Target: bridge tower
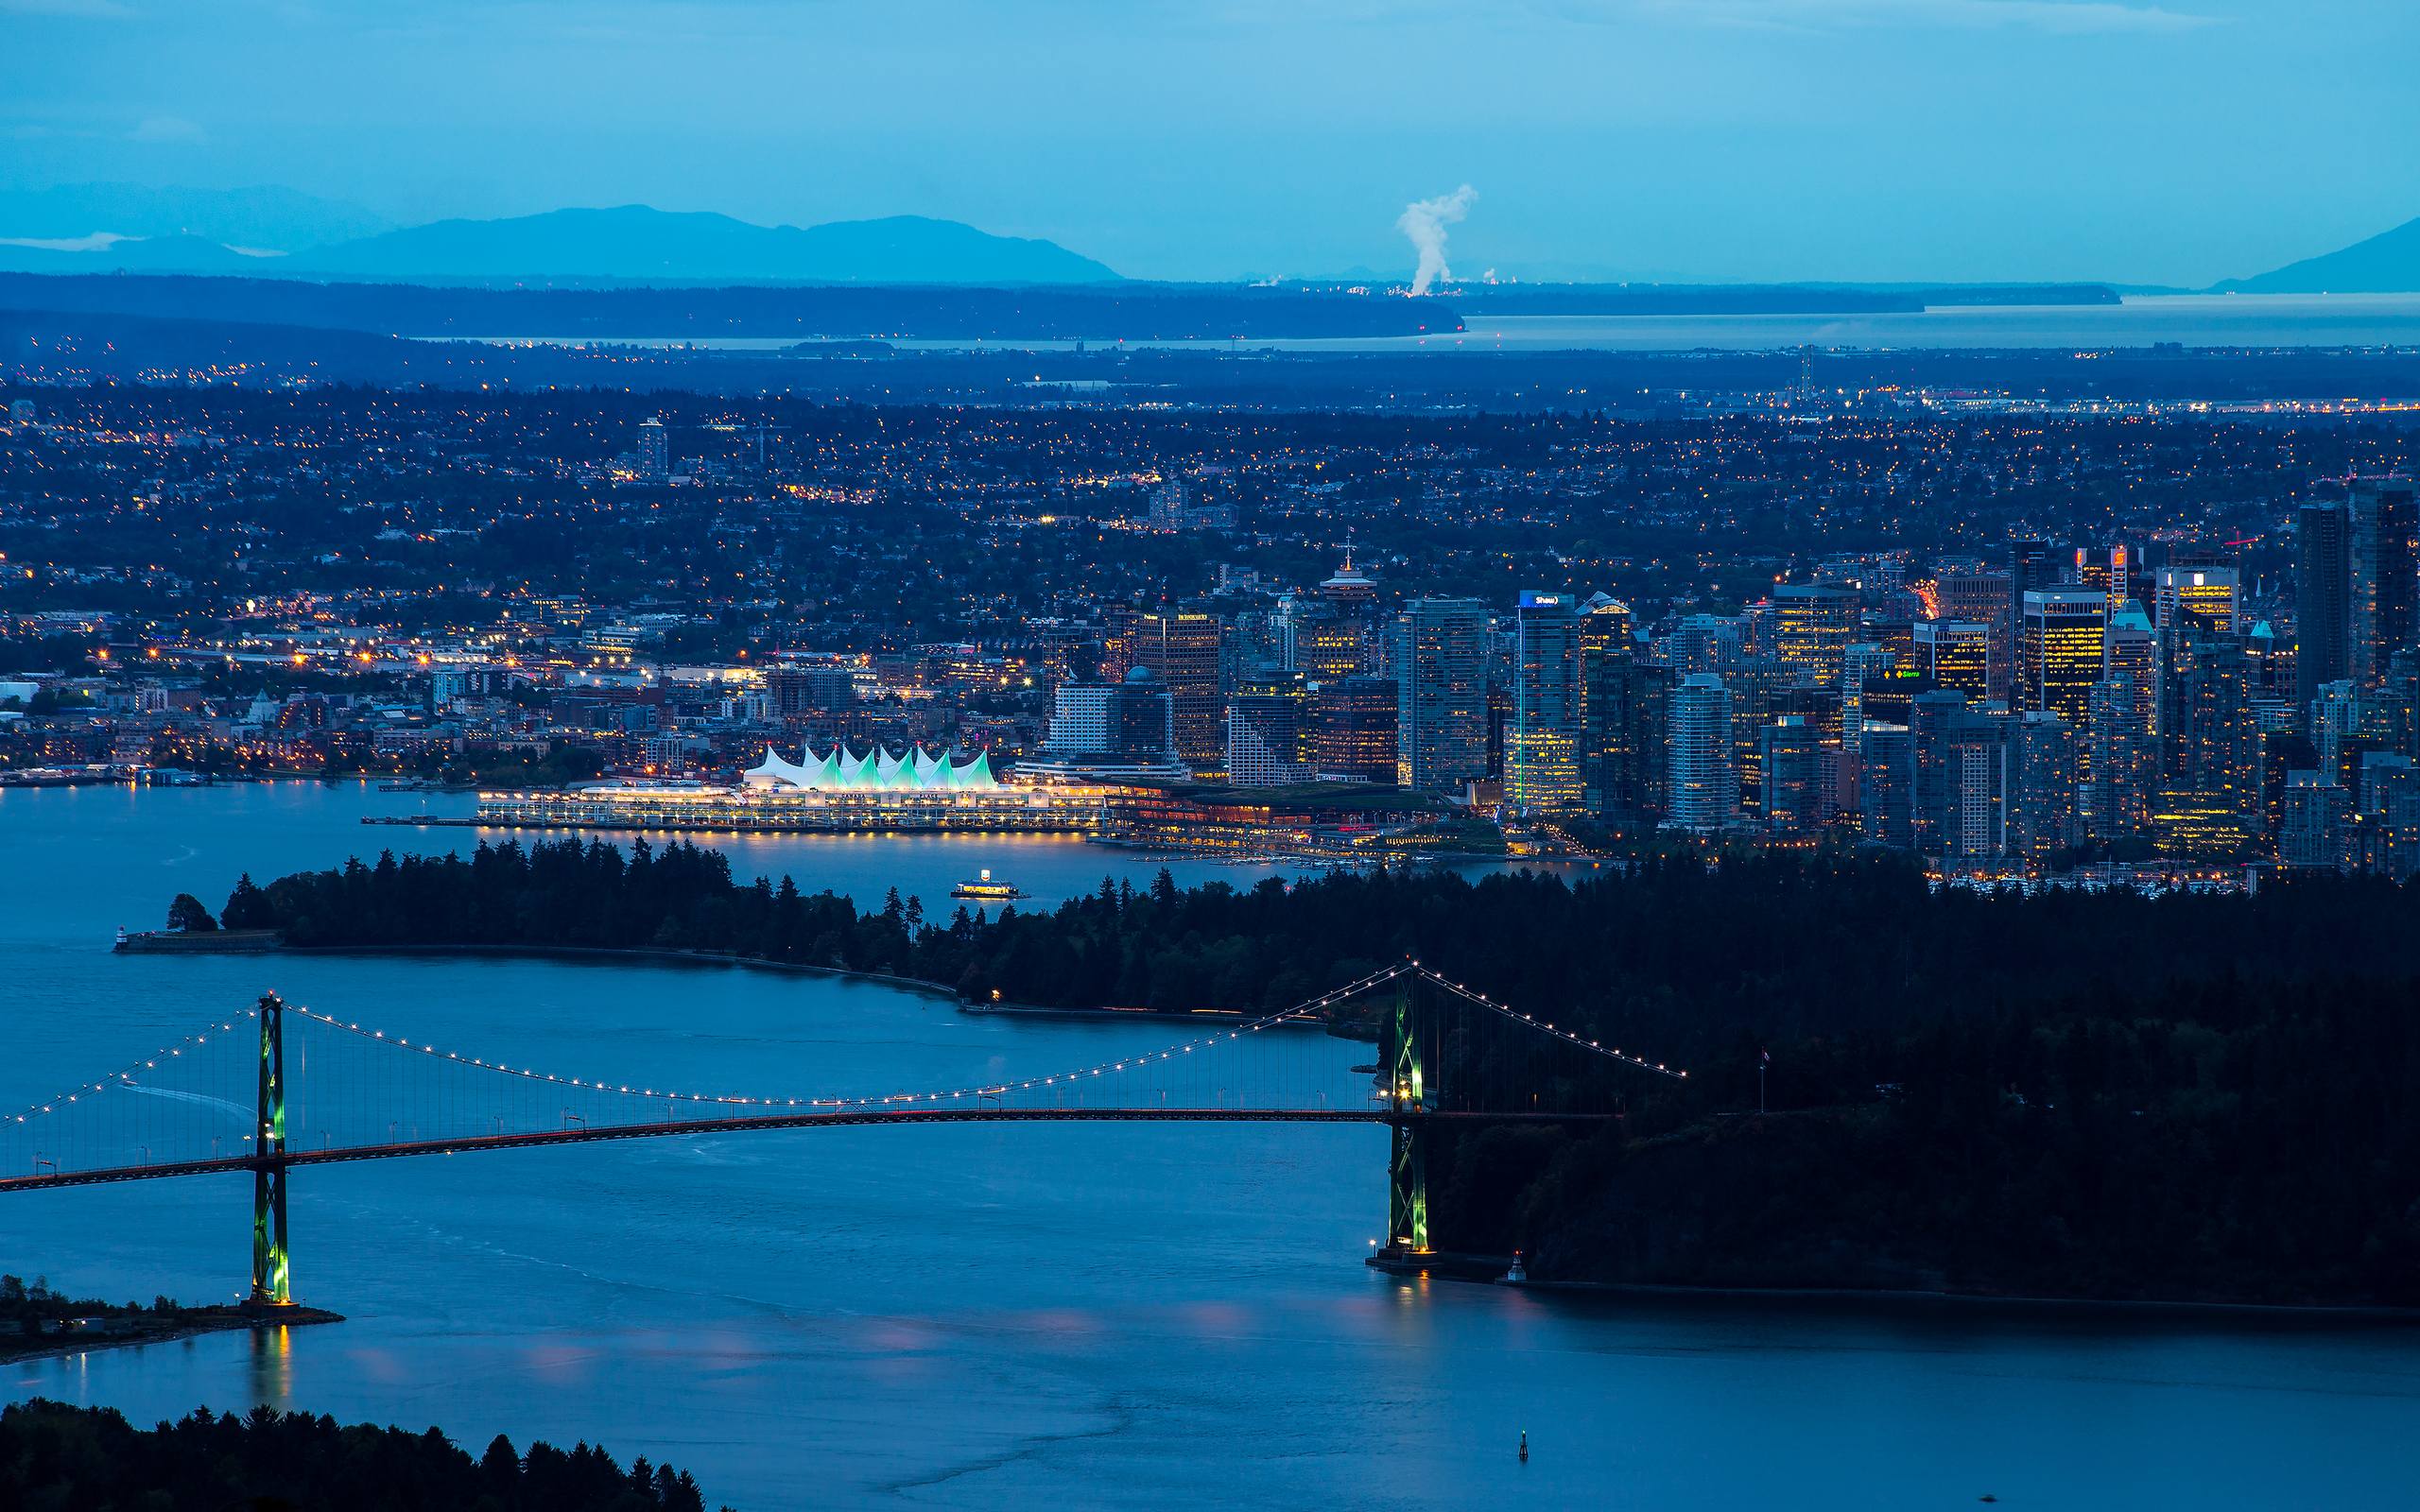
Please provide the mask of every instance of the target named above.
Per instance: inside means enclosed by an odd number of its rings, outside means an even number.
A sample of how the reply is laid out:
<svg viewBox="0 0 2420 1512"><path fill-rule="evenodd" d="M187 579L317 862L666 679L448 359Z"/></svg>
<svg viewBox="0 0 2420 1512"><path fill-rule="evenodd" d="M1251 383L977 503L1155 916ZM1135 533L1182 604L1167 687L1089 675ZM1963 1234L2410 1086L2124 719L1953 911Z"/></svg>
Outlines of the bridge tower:
<svg viewBox="0 0 2420 1512"><path fill-rule="evenodd" d="M290 1306L286 1200L285 1082L283 1060L282 1000L270 992L259 1000L260 1057L253 1161L254 1181L251 1307Z"/></svg>
<svg viewBox="0 0 2420 1512"><path fill-rule="evenodd" d="M1386 1069L1392 1136L1389 1225L1385 1248L1391 1255L1424 1254L1430 1249L1427 1221L1426 1135L1421 1115L1436 1110L1439 1091L1431 1064L1434 1037L1424 1033L1419 975L1412 973L1396 977L1394 997L1382 1015L1381 1063Z"/></svg>

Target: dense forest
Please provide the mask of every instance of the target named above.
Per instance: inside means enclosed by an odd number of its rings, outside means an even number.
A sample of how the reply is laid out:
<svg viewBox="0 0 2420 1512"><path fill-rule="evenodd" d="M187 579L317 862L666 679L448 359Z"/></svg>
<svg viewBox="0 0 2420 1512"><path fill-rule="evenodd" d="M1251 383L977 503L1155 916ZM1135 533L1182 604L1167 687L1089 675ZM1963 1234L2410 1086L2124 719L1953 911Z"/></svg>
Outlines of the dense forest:
<svg viewBox="0 0 2420 1512"><path fill-rule="evenodd" d="M568 1452L534 1442L524 1457L500 1435L476 1461L433 1429L420 1434L366 1425L339 1426L331 1418L257 1408L242 1417L199 1409L180 1421L136 1431L118 1412L35 1399L0 1409L0 1504L31 1512L213 1512L222 1508L338 1509L356 1512L702 1512L701 1495L688 1474L636 1459L626 1471L604 1451L582 1444Z"/></svg>
<svg viewBox="0 0 2420 1512"><path fill-rule="evenodd" d="M2268 884L2255 896L1937 891L1903 861L1848 856L1654 863L1570 883L1553 875L1379 872L1238 887L1110 885L1052 910L927 919L894 896L874 912L782 882L742 882L709 850L566 842L366 864L239 886L221 915L229 926L282 928L295 946L658 946L927 978L972 997L1046 1005L1274 1010L1410 954L1480 990L1692 1069L1686 1087L1636 1087L1622 1134L1586 1142L1531 1128L1467 1139L1434 1169L1437 1228L1448 1244L1531 1250L1540 1275L1680 1283L1916 1287L2087 1296L2420 1303L2420 1021L2419 893L2375 880L2325 878ZM1757 1117L1759 1066L1768 1066L1770 1114Z"/></svg>

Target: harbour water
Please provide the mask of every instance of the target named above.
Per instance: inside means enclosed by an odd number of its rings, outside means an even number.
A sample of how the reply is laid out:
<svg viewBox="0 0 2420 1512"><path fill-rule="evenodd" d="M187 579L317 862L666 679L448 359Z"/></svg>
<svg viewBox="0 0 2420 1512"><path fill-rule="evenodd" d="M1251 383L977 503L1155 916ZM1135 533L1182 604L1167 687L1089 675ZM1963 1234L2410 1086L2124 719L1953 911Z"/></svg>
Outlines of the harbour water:
<svg viewBox="0 0 2420 1512"><path fill-rule="evenodd" d="M715 1503L741 1508L1024 1506L2390 1506L2409 1501L2403 1446L2420 1418L2420 1331L2328 1320L1726 1298L1641 1300L1390 1280L1359 1264L1383 1215L1385 1136L1374 1127L1015 1125L820 1130L359 1164L298 1173L292 1201L297 1295L350 1320L276 1336L227 1335L0 1366L0 1393L117 1405L137 1420L262 1402L442 1430L477 1451L493 1434L596 1442L691 1469ZM298 1003L518 1063L694 1086L871 1091L1052 1070L1171 1039L1165 1025L1002 1020L876 985L717 968L490 959L111 955L113 929L152 925L176 890L217 903L240 869L261 879L376 847L441 850L474 843L467 831L362 828L360 815L466 799L291 784L191 790L0 791L0 1108L12 1108L275 988ZM80 1294L217 1299L240 1288L248 1257L248 1190L239 1177L0 1197L0 1265ZM1069 840L1028 836L735 841L739 862L874 901L891 885L945 909L947 885L987 865L1049 902L1124 868L1140 885L1157 866ZM1178 876L1250 881L1252 869L1192 862ZM1354 1047L1302 1036L1302 1056L1352 1056Z"/></svg>

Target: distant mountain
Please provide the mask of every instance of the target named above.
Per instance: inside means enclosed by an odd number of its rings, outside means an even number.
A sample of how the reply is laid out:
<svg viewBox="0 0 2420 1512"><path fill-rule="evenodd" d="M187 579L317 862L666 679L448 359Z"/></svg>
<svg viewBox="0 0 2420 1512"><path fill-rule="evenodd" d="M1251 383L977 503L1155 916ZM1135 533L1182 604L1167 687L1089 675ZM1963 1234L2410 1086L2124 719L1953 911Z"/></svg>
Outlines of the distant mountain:
<svg viewBox="0 0 2420 1512"><path fill-rule="evenodd" d="M282 257L250 255L199 236L173 235L146 238L120 238L82 249L0 242L0 271L65 274L99 272L219 273L259 276L278 269Z"/></svg>
<svg viewBox="0 0 2420 1512"><path fill-rule="evenodd" d="M2256 293L2420 293L2420 217L2340 250L2299 261L2254 277L2217 284L2216 291Z"/></svg>
<svg viewBox="0 0 2420 1512"><path fill-rule="evenodd" d="M996 236L958 222L908 216L791 227L761 227L718 214L665 212L635 204L609 209L569 209L499 220L444 220L298 253L292 272L389 279L564 279L997 284L1093 283L1117 280L1115 270L1047 241Z"/></svg>
<svg viewBox="0 0 2420 1512"><path fill-rule="evenodd" d="M187 236L230 247L286 252L371 235L390 229L392 223L359 206L278 186L255 186L228 190L147 186L118 182L92 182L31 190L0 190L0 238L75 240L98 235L149 239Z"/></svg>

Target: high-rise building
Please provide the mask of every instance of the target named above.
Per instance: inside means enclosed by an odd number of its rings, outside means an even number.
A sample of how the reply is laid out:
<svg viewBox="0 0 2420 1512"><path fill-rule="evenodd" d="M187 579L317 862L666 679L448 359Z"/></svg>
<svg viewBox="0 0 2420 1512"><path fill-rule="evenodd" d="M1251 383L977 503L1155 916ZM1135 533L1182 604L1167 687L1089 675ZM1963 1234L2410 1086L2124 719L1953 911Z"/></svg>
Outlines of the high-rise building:
<svg viewBox="0 0 2420 1512"><path fill-rule="evenodd" d="M2321 685L2351 676L2350 640L2351 604L2350 513L2342 504L2307 504L2297 512L2294 653L2297 704L2307 709Z"/></svg>
<svg viewBox="0 0 2420 1512"><path fill-rule="evenodd" d="M2352 487L2348 507L2348 674L2364 688L2373 688L2383 679L2393 654L2420 644L2420 511L2415 511L2414 483L2406 477L2359 478Z"/></svg>
<svg viewBox="0 0 2420 1512"><path fill-rule="evenodd" d="M2278 837L2278 859L2286 868L2307 870L2342 870L2348 863L2351 797L2328 771L2296 770L2289 774Z"/></svg>
<svg viewBox="0 0 2420 1512"><path fill-rule="evenodd" d="M1989 696L1996 698L2007 695L2014 673L2014 649L2017 604L2011 575L2005 572L1943 573L1935 582L1929 609L1936 619L1985 624L1989 628L1991 681Z"/></svg>
<svg viewBox="0 0 2420 1512"><path fill-rule="evenodd" d="M2082 831L2091 839L2105 846L2132 840L2148 833L2152 802L2159 782L2159 747L2153 731L2157 697L2150 681L2119 674L2094 687L2082 737L2080 765L2084 775L2077 799Z"/></svg>
<svg viewBox="0 0 2420 1512"><path fill-rule="evenodd" d="M660 418L651 416L639 423L637 438L638 464L643 476L661 479L669 473L668 431Z"/></svg>
<svg viewBox="0 0 2420 1512"><path fill-rule="evenodd" d="M2162 566L2155 575L2154 628L2165 631L2187 616L2195 617L2207 630L2222 635L2236 633L2239 613L2240 578L2238 571L2232 567L2170 566Z"/></svg>
<svg viewBox="0 0 2420 1512"><path fill-rule="evenodd" d="M2088 707L2090 688L2105 677L2108 596L2097 590L2050 589L2027 592L2023 596L2016 650L2015 710L2020 713L2045 709L2080 725Z"/></svg>
<svg viewBox="0 0 2420 1512"><path fill-rule="evenodd" d="M2081 843L2082 832L2078 803L2082 757L2076 729L2055 713L2038 711L2027 713L2015 723L2010 766L2009 849L2033 871L2046 872Z"/></svg>
<svg viewBox="0 0 2420 1512"><path fill-rule="evenodd" d="M1579 619L1580 692L1582 699L1580 764L1584 803L1600 813L1610 810L1608 795L1618 782L1630 670L1636 658L1630 607L1600 593L1582 604Z"/></svg>
<svg viewBox="0 0 2420 1512"><path fill-rule="evenodd" d="M1457 792L1485 777L1488 617L1484 604L1469 598L1421 598L1409 602L1396 620L1394 663L1398 678L1397 784L1411 790L1435 793Z"/></svg>
<svg viewBox="0 0 2420 1512"><path fill-rule="evenodd" d="M2074 552L2072 582L2081 587L2107 593L2114 603L2130 596L2132 573L2139 556L2121 543L2105 547L2077 547Z"/></svg>
<svg viewBox="0 0 2420 1512"><path fill-rule="evenodd" d="M1172 699L1164 683L1150 668L1137 666L1115 682L1094 684L1068 682L1055 690L1053 713L1046 737L1033 758L1020 763L1020 770L1046 776L1082 779L1184 778L1191 774L1175 750Z"/></svg>
<svg viewBox="0 0 2420 1512"><path fill-rule="evenodd" d="M1824 685L1836 683L1842 668L1846 646L1858 639L1861 597L1858 590L1839 583L1787 584L1773 589L1773 653L1782 662Z"/></svg>
<svg viewBox="0 0 2420 1512"><path fill-rule="evenodd" d="M1733 742L1732 695L1722 679L1708 672L1687 675L1672 689L1669 696L1667 792L1664 800L1667 825L1698 833L1712 833L1732 824L1738 809L1738 780Z"/></svg>
<svg viewBox="0 0 2420 1512"><path fill-rule="evenodd" d="M1512 716L1507 750L1505 792L1506 803L1520 812L1548 812L1577 808L1582 793L1579 762L1582 705L1577 606L1571 594L1531 589L1521 593L1516 603Z"/></svg>
<svg viewBox="0 0 2420 1512"><path fill-rule="evenodd" d="M1868 718L1860 730L1861 758L1858 776L1858 827L1861 838L1868 843L1899 850L1912 850L1915 846L1913 812L1913 748L1910 728L1903 723Z"/></svg>
<svg viewBox="0 0 2420 1512"><path fill-rule="evenodd" d="M1308 781L1312 771L1305 757L1305 698L1277 693L1239 693L1229 699L1226 723L1228 782L1237 786L1280 786Z"/></svg>
<svg viewBox="0 0 2420 1512"><path fill-rule="evenodd" d="M2002 684L1995 676L1990 655L1991 627L1978 621L1942 620L1917 620L1913 626L1916 669L1929 678L1936 686L1960 691L1978 700L1993 698Z"/></svg>
<svg viewBox="0 0 2420 1512"><path fill-rule="evenodd" d="M1951 867L1981 865L2006 850L2010 757L2009 716L2003 711L1971 709L1962 694L1940 689L1914 696L1910 723L1913 767L1913 824L1915 848Z"/></svg>
<svg viewBox="0 0 2420 1512"><path fill-rule="evenodd" d="M1171 699L1177 752L1201 776L1218 774L1223 761L1222 624L1216 615L1196 610L1122 610L1114 623L1110 670L1117 676L1135 668L1147 668L1156 676Z"/></svg>
<svg viewBox="0 0 2420 1512"><path fill-rule="evenodd" d="M1395 780L1398 752L1399 689L1393 680L1361 676L1318 685L1311 697L1311 762L1319 775L1386 783Z"/></svg>
<svg viewBox="0 0 2420 1512"><path fill-rule="evenodd" d="M1760 822L1767 831L1782 833L1806 833L1830 822L1837 807L1836 785L1831 777L1839 758L1804 715L1786 713L1776 715L1759 730L1761 779Z"/></svg>
<svg viewBox="0 0 2420 1512"><path fill-rule="evenodd" d="M2013 647L2021 633L2024 622L2024 597L2027 593L2053 589L2060 584L2062 565L2049 541L2020 538L2010 542L2008 576L2010 579L2010 639ZM2014 696L2014 679L2021 675L2012 651L2012 693Z"/></svg>
<svg viewBox="0 0 2420 1512"><path fill-rule="evenodd" d="M1668 747L1671 695L1677 681L1671 667L1634 658L1609 660L1603 684L1612 691L1614 707L1608 710L1610 751L1598 798L1599 811L1614 820L1656 823L1666 815L1669 778Z"/></svg>
<svg viewBox="0 0 2420 1512"><path fill-rule="evenodd" d="M2189 859L2236 855L2256 840L2261 831L2261 736L2254 698L2252 665L2240 642L2197 632L2189 623L2164 633L2159 704L2160 782L2153 820L2163 852Z"/></svg>
<svg viewBox="0 0 2420 1512"><path fill-rule="evenodd" d="M1852 757L1860 757L1865 713L1866 688L1876 679L1889 676L1895 663L1893 654L1877 643L1862 642L1852 644L1845 652L1842 678L1840 688L1843 749Z"/></svg>

